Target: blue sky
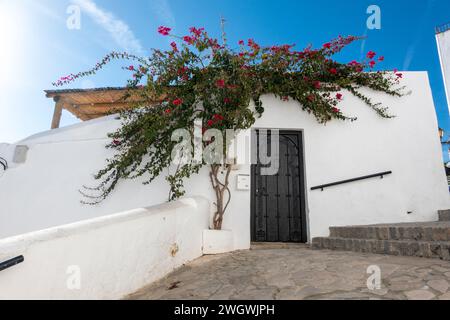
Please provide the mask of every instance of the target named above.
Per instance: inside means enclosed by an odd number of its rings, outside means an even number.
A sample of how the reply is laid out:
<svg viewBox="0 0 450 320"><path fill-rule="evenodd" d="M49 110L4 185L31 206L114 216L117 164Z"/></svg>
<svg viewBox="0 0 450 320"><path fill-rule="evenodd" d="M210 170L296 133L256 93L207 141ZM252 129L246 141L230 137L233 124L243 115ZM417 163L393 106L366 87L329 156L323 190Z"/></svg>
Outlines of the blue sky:
<svg viewBox="0 0 450 320"><path fill-rule="evenodd" d="M433 28L450 21L450 0L387 1L377 0L368 1L362 0L342 1L324 0L308 1L198 0L194 1L162 0L0 0L0 142L13 142L49 128L53 110L53 102L45 97L43 90L52 88L51 82L63 75L87 69L111 50L128 50L138 54L145 54L149 48L162 48L168 45L167 39L158 35L155 31L159 25L165 25L173 28L176 33L183 34L191 26L205 27L211 34L220 35L220 15L225 17L229 43L236 43L240 39L253 38L263 45L294 43L302 48L310 43L317 46L339 35L367 35L367 40L351 46L339 57L344 61L359 59L370 49L386 56L382 69L427 70L429 74L440 126L450 133L450 123ZM97 76L77 82L72 87L82 88L125 85L126 74L120 70L120 64L113 64ZM81 6L81 27L78 31L66 28L67 8L74 4ZM381 8L381 30L367 30L367 6L375 4ZM64 113L61 125L66 125L78 122L70 114Z"/></svg>

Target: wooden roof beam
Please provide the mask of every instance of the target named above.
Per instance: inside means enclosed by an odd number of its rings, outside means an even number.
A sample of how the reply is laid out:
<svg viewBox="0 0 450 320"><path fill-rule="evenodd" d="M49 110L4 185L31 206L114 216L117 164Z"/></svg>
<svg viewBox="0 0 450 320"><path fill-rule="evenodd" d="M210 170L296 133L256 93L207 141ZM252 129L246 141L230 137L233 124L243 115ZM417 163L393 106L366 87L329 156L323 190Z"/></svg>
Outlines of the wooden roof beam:
<svg viewBox="0 0 450 320"><path fill-rule="evenodd" d="M55 103L54 111L51 124L51 130L59 128L62 114L63 104L59 96L55 96L53 99Z"/></svg>

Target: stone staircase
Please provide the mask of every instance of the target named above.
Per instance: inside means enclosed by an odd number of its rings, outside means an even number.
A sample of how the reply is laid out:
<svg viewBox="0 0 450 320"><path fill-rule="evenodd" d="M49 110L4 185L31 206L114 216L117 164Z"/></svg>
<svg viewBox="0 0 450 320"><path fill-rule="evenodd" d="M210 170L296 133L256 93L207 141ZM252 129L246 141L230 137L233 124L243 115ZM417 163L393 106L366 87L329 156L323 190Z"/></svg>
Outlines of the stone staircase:
<svg viewBox="0 0 450 320"><path fill-rule="evenodd" d="M314 238L312 242L312 249L323 249L347 251L404 256L412 256L428 258L435 258L450 261L450 210L439 211L439 222L411 223L388 224L361 226L335 227L330 227L330 237L324 237Z"/></svg>

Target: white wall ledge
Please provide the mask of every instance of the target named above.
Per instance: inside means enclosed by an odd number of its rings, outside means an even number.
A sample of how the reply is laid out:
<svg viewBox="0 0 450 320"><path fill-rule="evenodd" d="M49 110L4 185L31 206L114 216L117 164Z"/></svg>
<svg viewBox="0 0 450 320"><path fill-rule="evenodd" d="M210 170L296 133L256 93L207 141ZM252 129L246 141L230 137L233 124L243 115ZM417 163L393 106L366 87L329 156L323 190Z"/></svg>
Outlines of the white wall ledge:
<svg viewBox="0 0 450 320"><path fill-rule="evenodd" d="M17 249L19 243L23 248L39 242L49 241L60 238L67 237L81 233L98 229L109 225L146 218L150 215L186 208L188 206L194 209L199 209L198 203L208 201L205 197L194 197L181 199L175 202L168 203L125 211L120 213L113 214L60 226L50 228L2 239L0 239L0 258L5 255L5 251L9 248Z"/></svg>
<svg viewBox="0 0 450 320"><path fill-rule="evenodd" d="M43 230L0 240L0 262L21 255L25 257L25 262L0 272L0 299L119 299L164 276L180 266L203 255L203 230L208 227L210 208L209 201L201 197L193 197L166 204L126 211L121 213ZM71 265L80 269L80 287L75 289L69 287Z"/></svg>

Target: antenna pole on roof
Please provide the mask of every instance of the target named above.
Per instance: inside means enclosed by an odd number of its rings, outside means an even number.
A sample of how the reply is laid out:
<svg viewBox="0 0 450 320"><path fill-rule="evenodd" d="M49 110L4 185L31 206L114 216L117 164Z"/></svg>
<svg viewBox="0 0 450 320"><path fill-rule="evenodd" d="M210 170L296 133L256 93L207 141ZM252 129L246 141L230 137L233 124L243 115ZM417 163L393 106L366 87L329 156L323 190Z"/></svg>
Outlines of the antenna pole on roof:
<svg viewBox="0 0 450 320"><path fill-rule="evenodd" d="M222 38L223 45L226 46L227 42L226 34L225 29L226 20L225 20L222 15L220 21L221 24Z"/></svg>

